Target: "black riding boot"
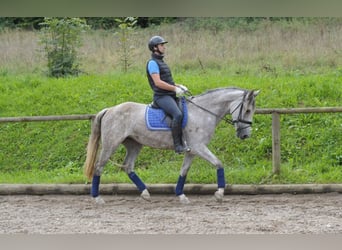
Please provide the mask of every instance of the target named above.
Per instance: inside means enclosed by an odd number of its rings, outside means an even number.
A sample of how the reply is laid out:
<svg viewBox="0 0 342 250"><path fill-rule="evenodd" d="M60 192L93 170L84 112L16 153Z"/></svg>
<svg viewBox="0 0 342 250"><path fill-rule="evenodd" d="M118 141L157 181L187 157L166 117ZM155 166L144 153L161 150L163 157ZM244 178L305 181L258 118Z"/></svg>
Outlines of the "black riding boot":
<svg viewBox="0 0 342 250"><path fill-rule="evenodd" d="M178 153L189 152L191 149L189 147L185 146L183 146L182 139L182 130L181 125L176 122L177 121L172 121L171 126L172 135L174 143L175 152Z"/></svg>

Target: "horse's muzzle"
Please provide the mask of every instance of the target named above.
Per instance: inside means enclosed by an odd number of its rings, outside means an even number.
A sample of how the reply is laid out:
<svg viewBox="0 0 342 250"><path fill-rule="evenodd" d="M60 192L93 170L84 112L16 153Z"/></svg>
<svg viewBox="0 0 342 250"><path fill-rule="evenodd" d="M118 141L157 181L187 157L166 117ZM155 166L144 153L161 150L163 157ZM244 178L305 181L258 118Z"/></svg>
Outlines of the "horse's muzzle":
<svg viewBox="0 0 342 250"><path fill-rule="evenodd" d="M250 136L246 134L243 135L239 138L243 140L249 138Z"/></svg>
<svg viewBox="0 0 342 250"><path fill-rule="evenodd" d="M242 140L246 139L250 137L250 134L249 129L241 129L243 130L238 130L236 133L237 137L241 139Z"/></svg>

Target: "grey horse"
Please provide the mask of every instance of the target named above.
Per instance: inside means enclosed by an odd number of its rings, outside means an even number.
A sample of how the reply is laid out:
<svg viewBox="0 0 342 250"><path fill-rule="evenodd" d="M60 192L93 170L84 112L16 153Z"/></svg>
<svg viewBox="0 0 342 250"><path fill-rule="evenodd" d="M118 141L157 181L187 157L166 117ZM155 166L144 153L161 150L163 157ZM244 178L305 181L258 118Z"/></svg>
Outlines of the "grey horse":
<svg viewBox="0 0 342 250"><path fill-rule="evenodd" d="M105 109L96 114L92 124L91 133L87 148L87 155L84 168L84 172L87 177L92 180L91 194L97 203L104 203L104 200L100 197L99 192L100 177L103 171L104 166L121 143L126 147L126 156L122 167L139 190L143 199L150 200L150 196L148 189L144 183L134 171L135 160L143 146L169 150L173 149L173 143L170 131L152 131L147 128L145 121L146 104L127 102L121 104ZM181 203L189 203L189 199L185 195L183 191L188 171L195 156L198 156L208 161L216 168L218 189L214 195L218 202L222 201L226 184L225 179L223 164L207 147L215 131L216 126L222 119L234 125L238 138L245 139L250 137L251 131L252 120L255 110L255 98L259 93L259 91L231 87L213 89L199 95L187 97L188 119L187 124L183 131L183 140L192 150L184 154L184 158L177 184L175 190L176 196L178 196ZM231 120L224 117L228 114L231 114ZM99 156L96 155L101 145L102 145Z"/></svg>

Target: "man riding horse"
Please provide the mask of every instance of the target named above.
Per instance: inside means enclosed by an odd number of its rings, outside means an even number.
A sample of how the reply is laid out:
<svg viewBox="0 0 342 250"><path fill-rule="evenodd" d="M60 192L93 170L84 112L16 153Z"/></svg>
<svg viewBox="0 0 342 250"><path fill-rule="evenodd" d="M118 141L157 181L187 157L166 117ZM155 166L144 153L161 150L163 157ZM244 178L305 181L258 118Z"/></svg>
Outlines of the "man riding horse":
<svg viewBox="0 0 342 250"><path fill-rule="evenodd" d="M182 121L183 115L177 104L177 95L180 95L187 91L187 87L175 83L172 77L171 71L167 64L163 60L166 48L164 44L168 43L161 36L153 36L148 43L148 47L152 53L151 58L147 63L146 70L149 83L153 91L153 100L154 104L163 110L168 115L172 117L171 125L171 129L175 152L178 153L188 152L191 150L187 145L183 145L182 136Z"/></svg>
<svg viewBox="0 0 342 250"><path fill-rule="evenodd" d="M169 68L163 60L166 42L162 37L153 36L147 45L152 52L152 57L148 62L146 68L148 80L154 93L153 100L171 119L171 133L166 133L162 131L151 131L146 124L146 116L149 105L132 102L126 102L104 109L97 113L92 123L91 132L87 148L87 155L84 168L85 175L92 180L91 196L100 204L105 202L99 195L100 178L105 166L112 155L121 144L126 147L126 155L122 166L125 172L141 193L141 197L146 200L151 200L148 188L134 171L135 161L143 146L162 149L173 149L178 153L184 153L184 159L175 189L175 193L181 203L190 203L184 192L184 188L188 172L195 156L198 156L212 164L216 168L217 176L217 190L214 195L218 202L222 202L226 185L224 169L223 164L208 147L210 141L217 125L222 119L235 126L237 136L241 139L245 139L250 136L253 115L255 111L255 99L260 91L243 89L234 87L228 87L213 89L187 100L187 122L184 128L187 143L182 142L182 121L183 115L177 104L177 95L187 92L187 88L174 82ZM226 118L227 113L233 116L231 120ZM191 145L191 150L187 145Z"/></svg>

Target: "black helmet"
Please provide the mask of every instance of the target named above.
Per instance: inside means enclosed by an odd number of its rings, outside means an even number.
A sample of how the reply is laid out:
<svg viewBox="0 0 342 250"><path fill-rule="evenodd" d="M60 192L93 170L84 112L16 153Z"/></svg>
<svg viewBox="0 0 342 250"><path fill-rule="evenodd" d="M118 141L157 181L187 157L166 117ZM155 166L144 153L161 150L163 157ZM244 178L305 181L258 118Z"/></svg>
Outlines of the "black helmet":
<svg viewBox="0 0 342 250"><path fill-rule="evenodd" d="M160 36L153 36L150 40L148 44L149 49L153 52L153 48L157 45L159 44L163 44L168 43L168 42L164 40L165 39Z"/></svg>

